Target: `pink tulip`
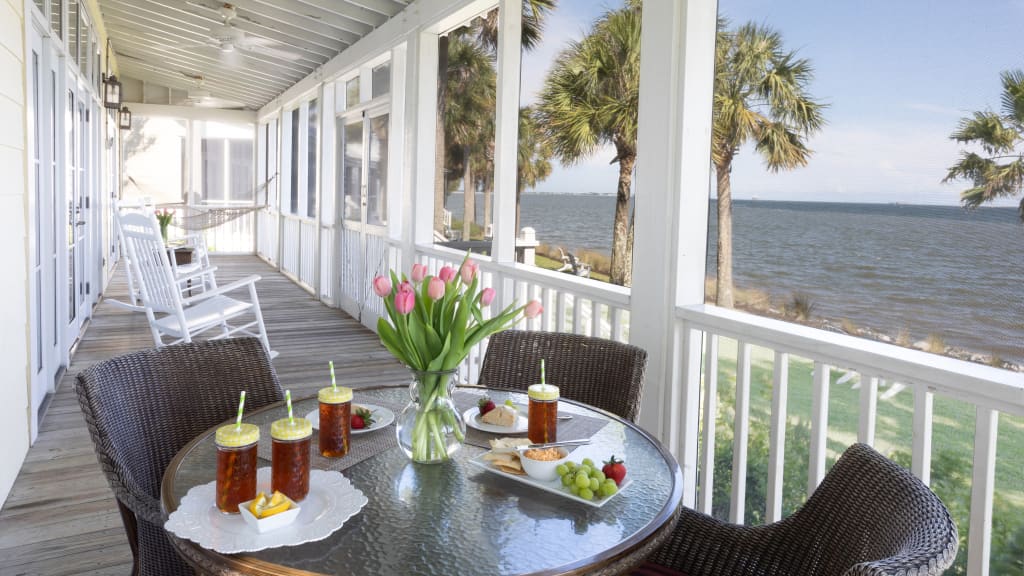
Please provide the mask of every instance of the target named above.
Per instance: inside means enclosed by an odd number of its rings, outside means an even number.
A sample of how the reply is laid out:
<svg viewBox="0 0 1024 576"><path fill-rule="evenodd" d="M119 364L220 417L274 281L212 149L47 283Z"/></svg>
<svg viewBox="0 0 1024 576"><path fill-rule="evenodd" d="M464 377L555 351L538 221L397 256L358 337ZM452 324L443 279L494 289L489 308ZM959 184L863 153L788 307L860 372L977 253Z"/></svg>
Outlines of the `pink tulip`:
<svg viewBox="0 0 1024 576"><path fill-rule="evenodd" d="M428 294L431 299L435 301L442 299L445 294L445 290L446 286L444 281L437 277L431 277L428 286Z"/></svg>
<svg viewBox="0 0 1024 576"><path fill-rule="evenodd" d="M527 303L525 307L524 312L525 317L531 319L536 317L540 315L543 311L543 307L539 301L535 300L531 300L531 301Z"/></svg>
<svg viewBox="0 0 1024 576"><path fill-rule="evenodd" d="M415 292L415 288L413 287L412 283L406 280L401 282L401 283L398 287L398 292Z"/></svg>
<svg viewBox="0 0 1024 576"><path fill-rule="evenodd" d="M446 283L452 281L456 275L456 270L449 266L444 266L439 271L438 275L442 281Z"/></svg>
<svg viewBox="0 0 1024 576"><path fill-rule="evenodd" d="M489 306L494 299L496 295L495 289L487 287L483 289L481 293L480 302L482 306Z"/></svg>
<svg viewBox="0 0 1024 576"><path fill-rule="evenodd" d="M406 315L410 313L415 308L415 293L410 290L398 290L395 295L395 309L399 314Z"/></svg>
<svg viewBox="0 0 1024 576"><path fill-rule="evenodd" d="M412 266L411 277L413 282L418 283L422 281L425 277L427 273L427 269L426 265L417 263Z"/></svg>
<svg viewBox="0 0 1024 576"><path fill-rule="evenodd" d="M462 266L460 272L463 283L467 286L471 284L476 275L478 270L478 266L475 262L467 260Z"/></svg>
<svg viewBox="0 0 1024 576"><path fill-rule="evenodd" d="M373 287L376 294L381 297L386 297L390 294L392 286L389 280L383 276L376 276L373 281Z"/></svg>

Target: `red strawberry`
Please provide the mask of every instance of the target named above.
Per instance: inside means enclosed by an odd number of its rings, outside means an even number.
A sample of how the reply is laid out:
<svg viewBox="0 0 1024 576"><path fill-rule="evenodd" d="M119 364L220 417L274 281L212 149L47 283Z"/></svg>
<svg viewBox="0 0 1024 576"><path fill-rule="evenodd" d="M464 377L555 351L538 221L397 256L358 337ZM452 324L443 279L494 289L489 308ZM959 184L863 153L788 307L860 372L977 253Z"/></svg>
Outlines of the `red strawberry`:
<svg viewBox="0 0 1024 576"><path fill-rule="evenodd" d="M479 414L482 416L496 407L494 402L485 396L478 401Z"/></svg>
<svg viewBox="0 0 1024 576"><path fill-rule="evenodd" d="M622 460L617 460L613 454L608 461L606 461L602 471L606 477L614 480L617 486L621 486L621 484L626 475L626 468Z"/></svg>
<svg viewBox="0 0 1024 576"><path fill-rule="evenodd" d="M372 412L367 408L360 406L355 406L354 409L355 414L352 415L350 424L352 429L362 429L370 427L376 422Z"/></svg>
<svg viewBox="0 0 1024 576"><path fill-rule="evenodd" d="M357 415L352 415L350 424L352 429L361 429L365 428L365 424L364 420L361 416Z"/></svg>

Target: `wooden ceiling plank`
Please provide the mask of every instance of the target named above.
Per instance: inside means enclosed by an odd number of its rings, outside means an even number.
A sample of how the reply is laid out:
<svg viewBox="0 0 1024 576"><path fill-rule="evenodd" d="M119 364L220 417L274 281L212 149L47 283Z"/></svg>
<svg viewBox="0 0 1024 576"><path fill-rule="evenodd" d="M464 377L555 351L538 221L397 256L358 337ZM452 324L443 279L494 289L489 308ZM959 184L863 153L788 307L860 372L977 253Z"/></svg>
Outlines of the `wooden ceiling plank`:
<svg viewBox="0 0 1024 576"><path fill-rule="evenodd" d="M334 54L360 39L362 35L332 27L312 19L298 18L289 11L278 8L276 3L266 6L247 0L239 0L232 3L238 11L238 16L233 20L237 26L258 35L287 43L283 38L295 41L302 41L311 35L315 35L318 44L332 49ZM190 5L209 13L219 13L220 4L214 0L188 0Z"/></svg>
<svg viewBox="0 0 1024 576"><path fill-rule="evenodd" d="M160 29L176 29L183 32L188 31L200 37L199 42L208 39L210 28L223 23L216 12L195 2L189 5L200 11L206 11L208 14L152 3L147 0L133 0L129 3L122 0L102 0L102 5L110 8L111 13L115 13L128 20L143 19ZM306 31L300 36L279 32L272 29L236 19L235 24L239 30L279 42L283 48L293 48L296 52L312 52L302 57L319 65L335 55L346 46L343 42Z"/></svg>
<svg viewBox="0 0 1024 576"><path fill-rule="evenodd" d="M204 73L199 75L204 79L204 83L211 83L231 92L244 93L255 93L263 97L273 97L279 89L278 86L259 82L252 82L226 75ZM136 67L164 70L175 75L184 83L194 87L199 83L187 77L193 75L195 71L188 69L192 67L177 62L160 59L140 62L132 59L124 58L125 62Z"/></svg>
<svg viewBox="0 0 1024 576"><path fill-rule="evenodd" d="M212 97L224 100L237 102L247 108L251 108L263 100L263 96L252 94L241 94L229 93L218 87L206 83L200 88L187 82L181 84L173 72L152 70L141 67L136 68L134 63L125 68L127 78L133 78L176 90L184 91L201 89L209 92Z"/></svg>
<svg viewBox="0 0 1024 576"><path fill-rule="evenodd" d="M406 8L408 4L385 0L299 0L300 2L316 6L324 10L350 15L368 22L372 22L371 16L384 17L374 26L378 26Z"/></svg>
<svg viewBox="0 0 1024 576"><path fill-rule="evenodd" d="M347 30L360 36L364 36L388 19L384 16L374 12L365 10L361 13L352 6L337 2L333 9L326 9L317 4L303 2L296 0L244 0L265 6L272 5L286 10L296 18L322 22L340 30Z"/></svg>

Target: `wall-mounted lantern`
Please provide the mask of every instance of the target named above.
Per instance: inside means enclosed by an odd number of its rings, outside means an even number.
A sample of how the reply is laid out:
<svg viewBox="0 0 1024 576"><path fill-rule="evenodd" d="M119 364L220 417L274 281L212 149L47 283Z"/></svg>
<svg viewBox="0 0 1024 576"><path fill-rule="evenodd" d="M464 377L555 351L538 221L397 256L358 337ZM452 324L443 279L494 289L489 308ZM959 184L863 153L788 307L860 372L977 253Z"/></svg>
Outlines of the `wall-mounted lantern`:
<svg viewBox="0 0 1024 576"><path fill-rule="evenodd" d="M104 78L104 107L112 109L118 109L121 105L121 84L117 79L116 75L112 75Z"/></svg>
<svg viewBox="0 0 1024 576"><path fill-rule="evenodd" d="M120 110L118 114L118 123L121 130L131 130L131 113L127 107L123 106Z"/></svg>

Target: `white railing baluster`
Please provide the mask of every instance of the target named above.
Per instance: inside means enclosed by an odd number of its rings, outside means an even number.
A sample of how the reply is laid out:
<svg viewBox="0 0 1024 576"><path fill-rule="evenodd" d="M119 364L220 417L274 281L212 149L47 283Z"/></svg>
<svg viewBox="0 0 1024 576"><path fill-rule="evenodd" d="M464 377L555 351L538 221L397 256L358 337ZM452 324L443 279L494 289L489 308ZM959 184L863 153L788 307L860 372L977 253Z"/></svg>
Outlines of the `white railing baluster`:
<svg viewBox="0 0 1024 576"><path fill-rule="evenodd" d="M704 392L702 449L700 471L700 489L699 510L706 514L712 514L713 498L713 488L715 460L715 437L717 418L718 347L718 336L707 332L706 339L704 366L705 391Z"/></svg>
<svg viewBox="0 0 1024 576"><path fill-rule="evenodd" d="M782 519L782 511L787 414L788 394L788 374L789 354L776 350L774 360L769 457L768 479L767 484L766 521L772 523Z"/></svg>
<svg viewBox="0 0 1024 576"><path fill-rule="evenodd" d="M566 320L567 300L569 296L567 292L562 291L558 294L558 298L556 306L556 326L555 330L558 332L566 332Z"/></svg>
<svg viewBox="0 0 1024 576"><path fill-rule="evenodd" d="M549 287L544 287L542 293L542 304L545 312L542 316L542 329L548 331L554 330L553 322L554 318L550 311L554 310L555 292Z"/></svg>
<svg viewBox="0 0 1024 576"><path fill-rule="evenodd" d="M578 295L573 295L573 303L572 320L570 332L576 334L582 334L582 298Z"/></svg>
<svg viewBox="0 0 1024 576"><path fill-rule="evenodd" d="M970 513L970 523L968 547L968 573L972 576L988 576L989 572L991 545L992 514L998 423L998 414L995 410L978 407L976 411L976 418Z"/></svg>
<svg viewBox="0 0 1024 576"><path fill-rule="evenodd" d="M861 372L860 376L861 386L859 396L860 404L860 408L858 432L858 441L870 445L874 445L877 411L877 398L878 378Z"/></svg>
<svg viewBox="0 0 1024 576"><path fill-rule="evenodd" d="M747 449L749 430L750 363L751 344L737 341L736 378L736 392L733 447L732 491L730 511L730 522L741 524L744 522L745 508Z"/></svg>
<svg viewBox="0 0 1024 576"><path fill-rule="evenodd" d="M622 332L622 319L623 311L619 308L611 306L609 307L611 318L611 339L617 341L623 341Z"/></svg>
<svg viewBox="0 0 1024 576"><path fill-rule="evenodd" d="M825 475L828 424L828 412L830 377L830 366L815 360L812 396L811 435L808 474L808 497L812 494Z"/></svg>
<svg viewBox="0 0 1024 576"><path fill-rule="evenodd" d="M912 463L912 472L926 485L930 485L930 475L932 435L933 405L933 393L924 385L915 385L914 391L913 434Z"/></svg>
<svg viewBox="0 0 1024 576"><path fill-rule="evenodd" d="M591 324L589 332L590 336L595 337L600 337L600 332L601 320L599 312L599 305L597 301L591 299L590 312Z"/></svg>

